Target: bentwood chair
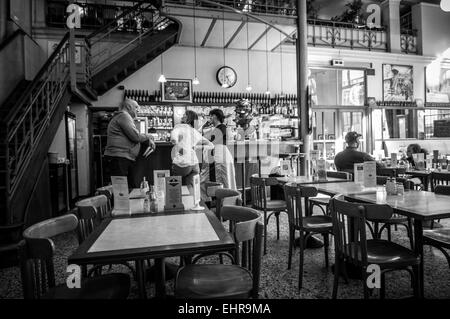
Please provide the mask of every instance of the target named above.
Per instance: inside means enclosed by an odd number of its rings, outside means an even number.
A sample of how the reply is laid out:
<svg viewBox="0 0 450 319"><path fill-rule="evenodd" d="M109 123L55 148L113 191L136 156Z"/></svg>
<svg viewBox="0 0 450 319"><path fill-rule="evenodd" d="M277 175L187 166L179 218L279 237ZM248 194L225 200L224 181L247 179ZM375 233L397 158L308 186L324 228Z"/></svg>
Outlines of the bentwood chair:
<svg viewBox="0 0 450 319"><path fill-rule="evenodd" d="M298 282L299 291L302 287L303 277L304 251L306 245L307 239L314 234L319 234L323 235L324 239L325 265L328 269L328 257L329 239L328 235L332 234L332 222L330 216L324 215L306 216L305 211L302 207L303 206L302 199L304 199L304 205L307 205L307 198L317 196L317 190L315 187L299 186L294 183L289 183L285 185L285 197L287 205L288 218L289 222L289 244L288 265L288 269L291 269L292 254L295 238L295 232L299 230L299 254L300 258L299 275L299 284Z"/></svg>
<svg viewBox="0 0 450 319"><path fill-rule="evenodd" d="M423 239L424 245L429 245L438 249L445 255L450 268L450 254L444 249L450 249L450 228L436 228L438 229L423 230ZM436 185L433 191L437 194L446 195L450 195L450 185Z"/></svg>
<svg viewBox="0 0 450 319"><path fill-rule="evenodd" d="M109 204L109 208L108 206L109 211L111 211L113 207L114 203L113 192L113 187L112 185L108 185L108 186L101 187L96 189L95 195L104 195L107 197Z"/></svg>
<svg viewBox="0 0 450 319"><path fill-rule="evenodd" d="M406 270L410 274L415 297L418 297L420 256L410 249L389 241L378 239L367 240L366 235L366 224L367 220L388 220L393 215L393 208L387 205L353 203L345 201L342 195L338 195L333 197L330 203L330 209L333 221L333 232L335 240L335 263L333 292L332 296L334 300L337 296L339 279L341 272L345 273L346 264L350 264L361 270L361 276L365 299L369 298L369 288L367 284L367 278L369 275L367 269L369 265L378 265L381 271L380 278L380 292L380 298L384 299L385 295L385 273L398 270Z"/></svg>
<svg viewBox="0 0 450 319"><path fill-rule="evenodd" d="M279 183L276 177L260 177L256 175L252 175L250 179L251 192L252 208L263 212L264 236L264 255L267 251L267 226L271 216L275 216L276 220L277 232L277 240L279 240L279 218L280 212L286 212L286 202L282 200L269 199L267 195L268 187L278 185Z"/></svg>
<svg viewBox="0 0 450 319"><path fill-rule="evenodd" d="M65 282L60 285L56 285L55 272L53 261L55 254L55 245L51 237L70 232L75 230L78 225L78 218L73 214L68 214L58 217L49 219L36 224L26 229L23 233L24 240L20 244L19 250L23 293L25 299L126 299L129 293L130 285L130 279L128 275L119 273L103 275L91 278L82 278L80 288L76 288L70 289Z"/></svg>
<svg viewBox="0 0 450 319"><path fill-rule="evenodd" d="M409 239L411 250L414 246L413 239L413 234L412 221L410 217L408 217L394 213L389 219L384 220L380 218L374 221L368 219L368 226L372 236L375 239L380 239L383 232L385 229L387 232L387 237L390 242L392 238L391 230L391 226L394 226L394 229L397 230L397 226L402 226L406 229L407 235ZM404 178L396 178L396 181L403 184L405 190L412 189L414 185L410 181ZM382 185L386 184L388 176L377 176L377 185ZM383 226L379 227L380 223ZM369 223L373 223L373 226Z"/></svg>
<svg viewBox="0 0 450 319"><path fill-rule="evenodd" d="M91 197L78 201L75 205L77 208L77 213L79 221L78 226L78 239L80 244L86 240L86 239L101 222L104 218L110 217L111 213L111 209L110 202L106 195L99 195ZM136 273L134 269L128 262L120 263L128 268L129 268L132 273L134 278L136 278ZM90 270L89 275L94 271L101 272L101 267L104 265L96 265Z"/></svg>
<svg viewBox="0 0 450 319"><path fill-rule="evenodd" d="M314 206L316 206L320 208L324 214L328 214L329 216L329 202L331 198L330 196L324 195L320 195L320 193L318 197L309 198L309 207L311 214L313 211ZM337 171L326 171L327 177L334 178L339 178L344 179L350 181L352 180L352 174L348 173L349 172Z"/></svg>
<svg viewBox="0 0 450 319"><path fill-rule="evenodd" d="M233 264L192 264L186 265L178 270L175 282L175 297L180 298L198 299L215 298L258 298L262 252L262 240L264 227L260 220L260 214L251 208L227 206L223 208L222 215L226 218L233 221L233 229L232 234L236 244L236 249L230 258Z"/></svg>
<svg viewBox="0 0 450 319"><path fill-rule="evenodd" d="M444 173L446 172L432 172L430 177L431 191L433 191L434 192L436 187L439 185L450 185L450 172Z"/></svg>

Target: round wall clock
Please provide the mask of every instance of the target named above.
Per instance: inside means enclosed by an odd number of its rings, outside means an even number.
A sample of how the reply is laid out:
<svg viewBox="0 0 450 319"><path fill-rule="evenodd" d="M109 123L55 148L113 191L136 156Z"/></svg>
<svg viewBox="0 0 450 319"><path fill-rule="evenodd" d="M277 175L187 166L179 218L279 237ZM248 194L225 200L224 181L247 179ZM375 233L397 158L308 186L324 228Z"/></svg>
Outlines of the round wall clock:
<svg viewBox="0 0 450 319"><path fill-rule="evenodd" d="M216 78L218 83L223 87L226 85L227 89L233 87L236 83L237 79L237 75L234 69L230 67L226 66L222 66L217 72Z"/></svg>

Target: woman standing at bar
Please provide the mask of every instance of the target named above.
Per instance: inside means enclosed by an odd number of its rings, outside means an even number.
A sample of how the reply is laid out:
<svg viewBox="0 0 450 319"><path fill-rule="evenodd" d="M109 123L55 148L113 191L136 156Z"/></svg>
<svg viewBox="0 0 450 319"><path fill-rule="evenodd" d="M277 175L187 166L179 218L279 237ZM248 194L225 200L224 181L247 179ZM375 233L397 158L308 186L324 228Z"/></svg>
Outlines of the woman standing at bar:
<svg viewBox="0 0 450 319"><path fill-rule="evenodd" d="M171 140L174 145L172 152L173 165L172 166L172 176L181 176L183 184L187 185L190 191L192 191L193 185L193 180L194 176L200 173L199 166L199 161L196 152L196 147L203 145L207 149L213 149L214 145L206 139L195 129L196 123L198 123L198 115L193 111L187 110L181 120L181 124L175 126L171 133Z"/></svg>
<svg viewBox="0 0 450 319"><path fill-rule="evenodd" d="M236 185L234 163L233 157L230 152L227 146L227 128L224 123L225 117L223 111L219 109L214 109L209 112L210 119L203 127L205 137L211 141L214 145L214 149L210 157L209 166L204 167L201 174L202 188L202 199L207 200L205 181L209 181L222 183L224 188L228 188L236 190ZM207 129L208 125L211 127Z"/></svg>

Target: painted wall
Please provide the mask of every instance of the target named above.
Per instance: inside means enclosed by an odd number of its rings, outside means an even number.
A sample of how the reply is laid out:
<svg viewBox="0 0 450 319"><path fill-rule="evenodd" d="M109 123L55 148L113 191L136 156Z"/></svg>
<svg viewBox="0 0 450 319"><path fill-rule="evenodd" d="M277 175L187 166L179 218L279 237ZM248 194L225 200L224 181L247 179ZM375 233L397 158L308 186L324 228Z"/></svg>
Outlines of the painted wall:
<svg viewBox="0 0 450 319"><path fill-rule="evenodd" d="M437 5L426 3L421 3L414 6L412 11L413 13L413 27L419 30L422 41L422 49L423 55L437 56L438 54L442 54L445 50L450 49L450 12L445 12ZM450 53L447 57L450 58Z"/></svg>
<svg viewBox="0 0 450 319"><path fill-rule="evenodd" d="M424 67L431 62L433 58L414 55L393 54L381 52L374 52L350 50L340 50L314 47L308 50L309 55L308 59L311 66L329 66L331 59L342 59L347 67L371 67L375 69L375 76L368 76L368 96L374 97L378 100L382 100L382 64L387 63L407 65L414 65L414 94L416 98L424 98ZM218 49L197 48L197 75L200 81L200 85L194 86L193 91L210 92L244 92L247 85L247 52L242 50L226 50L225 64L236 70L238 79L236 85L228 90L220 87L216 80L216 72L223 64L223 51ZM160 89L157 80L161 72L161 61L159 57L146 65L103 95L94 102L94 106L117 106L123 98L123 91L117 89L117 86L122 85L127 89L141 89L152 91ZM282 74L284 93L296 94L296 69L295 52L283 53L283 68L281 72L280 53L269 53L269 89L273 94L281 92L281 74ZM192 47L174 46L164 53L163 58L164 75L168 78L192 79L194 75L194 56ZM250 80L254 93L262 93L266 91L267 84L266 57L265 51L250 51Z"/></svg>
<svg viewBox="0 0 450 319"><path fill-rule="evenodd" d="M66 139L65 118L64 116L63 119L60 124L54 138L50 147L48 151L50 153L58 153L58 157L62 157L67 158Z"/></svg>

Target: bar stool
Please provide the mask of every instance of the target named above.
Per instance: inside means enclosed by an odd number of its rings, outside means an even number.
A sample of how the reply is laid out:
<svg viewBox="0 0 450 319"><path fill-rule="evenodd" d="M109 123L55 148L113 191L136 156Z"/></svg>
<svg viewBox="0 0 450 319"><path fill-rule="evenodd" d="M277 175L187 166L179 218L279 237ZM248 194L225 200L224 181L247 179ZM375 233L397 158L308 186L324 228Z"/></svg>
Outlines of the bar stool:
<svg viewBox="0 0 450 319"><path fill-rule="evenodd" d="M263 212L264 236L264 255L267 251L267 225L271 216L274 215L276 219L277 233L277 240L279 240L279 218L280 212L286 212L286 202L283 200L274 200L268 199L267 192L267 187L279 184L276 177L263 177L252 175L250 179L251 192L252 208Z"/></svg>

